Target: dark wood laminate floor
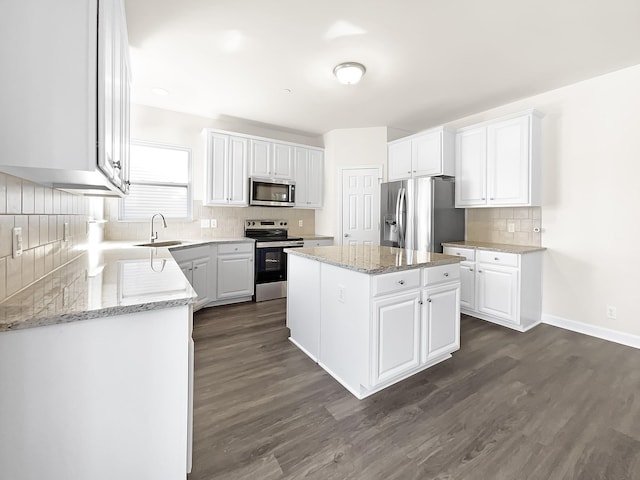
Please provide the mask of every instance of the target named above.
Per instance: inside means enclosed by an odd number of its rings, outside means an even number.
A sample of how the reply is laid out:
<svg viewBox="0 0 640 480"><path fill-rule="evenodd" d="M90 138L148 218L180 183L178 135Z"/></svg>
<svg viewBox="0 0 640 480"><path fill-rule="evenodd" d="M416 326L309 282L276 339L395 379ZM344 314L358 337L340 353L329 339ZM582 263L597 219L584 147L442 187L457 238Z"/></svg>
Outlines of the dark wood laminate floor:
<svg viewBox="0 0 640 480"><path fill-rule="evenodd" d="M546 325L523 334L470 317L462 317L462 347L452 358L360 402L287 340L284 299L255 304L251 303L207 309L196 313L194 330L195 354L194 466L189 480L234 479L278 480L285 479L432 480L598 479L603 480L640 479L640 351Z"/></svg>

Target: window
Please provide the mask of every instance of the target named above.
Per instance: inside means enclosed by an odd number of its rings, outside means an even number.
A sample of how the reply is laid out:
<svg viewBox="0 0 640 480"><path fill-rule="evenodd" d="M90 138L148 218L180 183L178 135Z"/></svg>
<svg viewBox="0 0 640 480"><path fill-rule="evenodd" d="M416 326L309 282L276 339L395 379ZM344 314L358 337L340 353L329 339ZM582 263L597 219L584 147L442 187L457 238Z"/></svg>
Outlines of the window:
<svg viewBox="0 0 640 480"><path fill-rule="evenodd" d="M186 220L191 220L191 193L190 180L191 148L161 144L132 141L130 153L130 191L129 195L120 200L120 215L118 219L128 221L149 220L154 213L161 213L167 218Z"/></svg>

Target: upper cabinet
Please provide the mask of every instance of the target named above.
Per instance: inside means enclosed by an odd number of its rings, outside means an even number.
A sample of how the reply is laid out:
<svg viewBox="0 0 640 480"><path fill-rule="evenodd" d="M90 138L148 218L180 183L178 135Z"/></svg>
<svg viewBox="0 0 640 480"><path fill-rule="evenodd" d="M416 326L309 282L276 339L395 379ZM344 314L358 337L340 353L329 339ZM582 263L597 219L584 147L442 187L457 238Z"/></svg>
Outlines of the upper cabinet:
<svg viewBox="0 0 640 480"><path fill-rule="evenodd" d="M248 145L249 141L247 138L205 130L206 146L206 190L204 205L227 205L244 206L248 205L248 177L247 173L248 155Z"/></svg>
<svg viewBox="0 0 640 480"><path fill-rule="evenodd" d="M454 175L454 133L444 128L440 127L388 143L388 180L392 181L424 176L447 175Z"/></svg>
<svg viewBox="0 0 640 480"><path fill-rule="evenodd" d="M3 115L10 119L0 132L0 170L46 185L95 193L122 195L128 192L130 74L129 52L123 0L64 0L57 2L43 2L39 0L23 0L8 4L0 17L0 40L4 65L12 65L3 74Z"/></svg>
<svg viewBox="0 0 640 480"><path fill-rule="evenodd" d="M540 114L534 110L509 117L464 128L458 131L456 138L455 176L456 180L456 207L536 206L541 205Z"/></svg>
<svg viewBox="0 0 640 480"><path fill-rule="evenodd" d="M220 130L204 129L203 133L206 144L206 189L204 205L248 206L249 202L249 176L294 180L296 184L296 208L322 208L323 176L323 150L319 148L275 141L269 139Z"/></svg>
<svg viewBox="0 0 640 480"><path fill-rule="evenodd" d="M258 177L279 178L293 180L294 174L294 158L293 146L287 144L277 143L269 141L256 139L250 140L250 175Z"/></svg>
<svg viewBox="0 0 640 480"><path fill-rule="evenodd" d="M302 147L295 147L294 151L295 163L296 201L296 207L305 208L322 208L323 178L323 151L319 149L306 148Z"/></svg>

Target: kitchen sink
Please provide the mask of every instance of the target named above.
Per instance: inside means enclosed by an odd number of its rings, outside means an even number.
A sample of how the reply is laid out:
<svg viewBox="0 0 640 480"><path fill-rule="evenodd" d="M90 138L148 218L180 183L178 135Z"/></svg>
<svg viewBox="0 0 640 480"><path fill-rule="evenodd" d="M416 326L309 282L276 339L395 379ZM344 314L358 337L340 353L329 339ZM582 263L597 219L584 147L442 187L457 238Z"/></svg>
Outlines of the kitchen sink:
<svg viewBox="0 0 640 480"><path fill-rule="evenodd" d="M184 242L176 240L171 240L169 241L164 241L148 243L136 244L133 246L148 247L166 247L180 245Z"/></svg>

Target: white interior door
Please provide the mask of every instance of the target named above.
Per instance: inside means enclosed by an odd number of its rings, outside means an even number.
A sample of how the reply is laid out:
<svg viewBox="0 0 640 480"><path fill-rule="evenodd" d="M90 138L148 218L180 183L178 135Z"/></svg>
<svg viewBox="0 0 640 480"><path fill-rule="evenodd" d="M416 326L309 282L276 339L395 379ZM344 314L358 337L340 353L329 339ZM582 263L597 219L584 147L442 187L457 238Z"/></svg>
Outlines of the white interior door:
<svg viewBox="0 0 640 480"><path fill-rule="evenodd" d="M366 168L343 169L342 174L342 245L363 244L375 245L379 243L380 180L381 172L378 167Z"/></svg>

